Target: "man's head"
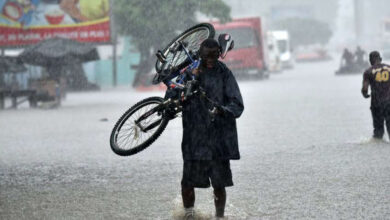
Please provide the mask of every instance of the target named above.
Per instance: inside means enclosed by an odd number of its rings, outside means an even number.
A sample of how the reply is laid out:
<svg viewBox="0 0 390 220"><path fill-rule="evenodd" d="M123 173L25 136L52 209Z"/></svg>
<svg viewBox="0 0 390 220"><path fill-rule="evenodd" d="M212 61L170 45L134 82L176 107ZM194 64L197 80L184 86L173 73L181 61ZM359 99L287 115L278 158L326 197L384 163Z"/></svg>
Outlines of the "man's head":
<svg viewBox="0 0 390 220"><path fill-rule="evenodd" d="M218 59L220 55L220 46L217 41L211 38L208 38L201 43L200 50L201 65L206 68L212 68L215 66Z"/></svg>
<svg viewBox="0 0 390 220"><path fill-rule="evenodd" d="M379 52L377 51L372 51L369 55L369 60L371 65L375 65L381 63L382 59Z"/></svg>

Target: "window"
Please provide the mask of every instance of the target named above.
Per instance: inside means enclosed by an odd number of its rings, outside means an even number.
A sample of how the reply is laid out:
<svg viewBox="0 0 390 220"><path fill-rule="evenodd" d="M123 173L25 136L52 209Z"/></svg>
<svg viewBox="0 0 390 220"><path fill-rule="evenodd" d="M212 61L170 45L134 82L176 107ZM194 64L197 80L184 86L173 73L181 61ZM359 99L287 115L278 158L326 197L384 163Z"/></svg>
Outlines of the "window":
<svg viewBox="0 0 390 220"><path fill-rule="evenodd" d="M235 29L231 29L217 30L217 36L221 33L227 33L231 35L234 41L234 47L235 49L246 48L254 47L259 45L259 42L257 38L256 34L253 29L249 28L239 28Z"/></svg>

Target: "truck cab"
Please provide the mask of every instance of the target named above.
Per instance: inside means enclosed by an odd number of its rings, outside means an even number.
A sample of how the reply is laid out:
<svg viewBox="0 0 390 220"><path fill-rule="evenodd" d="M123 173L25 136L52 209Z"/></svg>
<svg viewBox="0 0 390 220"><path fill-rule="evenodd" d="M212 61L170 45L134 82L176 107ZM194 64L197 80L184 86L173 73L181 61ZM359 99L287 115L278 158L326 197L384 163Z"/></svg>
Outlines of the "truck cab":
<svg viewBox="0 0 390 220"><path fill-rule="evenodd" d="M216 22L212 22L213 25L216 31L216 35L224 33L227 33L231 35L234 41L234 49L229 52L229 53L223 61L232 71L237 78L268 78L269 74L266 67L265 61L264 48L265 44L263 40L263 35L261 21L259 17L255 17L251 18L242 18L234 19L230 22L223 24Z"/></svg>

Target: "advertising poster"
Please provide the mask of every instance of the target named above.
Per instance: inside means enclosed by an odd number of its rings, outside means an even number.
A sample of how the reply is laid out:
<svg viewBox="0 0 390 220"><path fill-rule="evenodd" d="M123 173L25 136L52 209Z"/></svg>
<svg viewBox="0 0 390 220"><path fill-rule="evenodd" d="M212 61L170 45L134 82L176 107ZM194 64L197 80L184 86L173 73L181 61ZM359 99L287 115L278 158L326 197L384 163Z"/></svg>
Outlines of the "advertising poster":
<svg viewBox="0 0 390 220"><path fill-rule="evenodd" d="M69 38L81 42L106 43L110 41L110 20L109 16L110 8L109 0L0 0L0 47L17 47L36 43L42 40L55 37Z"/></svg>

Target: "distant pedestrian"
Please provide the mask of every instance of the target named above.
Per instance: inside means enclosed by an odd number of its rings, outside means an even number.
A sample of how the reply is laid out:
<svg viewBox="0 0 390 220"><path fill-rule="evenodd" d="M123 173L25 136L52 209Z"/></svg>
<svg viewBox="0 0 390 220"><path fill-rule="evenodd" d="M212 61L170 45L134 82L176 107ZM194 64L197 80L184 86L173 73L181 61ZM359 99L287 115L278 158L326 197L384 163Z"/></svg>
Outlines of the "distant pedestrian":
<svg viewBox="0 0 390 220"><path fill-rule="evenodd" d="M386 64L382 63L382 59L379 52L374 51L369 54L369 60L372 66L364 72L363 79L363 84L361 92L364 98L369 98L368 90L369 86L371 90L371 110L372 114L374 131L373 137L378 139L382 139L384 134L384 122L386 122L386 127L389 134L390 128L390 82L389 78L390 72L390 66Z"/></svg>
<svg viewBox="0 0 390 220"><path fill-rule="evenodd" d="M363 66L364 64L364 55L367 53L363 50L362 50L360 46L358 46L355 52L356 64L360 66Z"/></svg>
<svg viewBox="0 0 390 220"><path fill-rule="evenodd" d="M348 70L352 69L353 66L354 56L346 47L343 52L341 63L343 64L341 66L344 68Z"/></svg>

